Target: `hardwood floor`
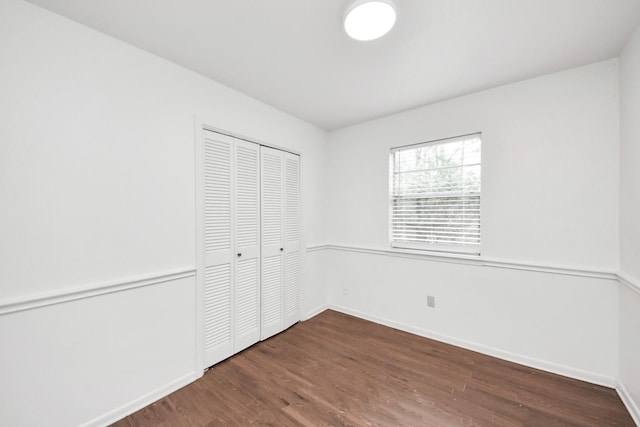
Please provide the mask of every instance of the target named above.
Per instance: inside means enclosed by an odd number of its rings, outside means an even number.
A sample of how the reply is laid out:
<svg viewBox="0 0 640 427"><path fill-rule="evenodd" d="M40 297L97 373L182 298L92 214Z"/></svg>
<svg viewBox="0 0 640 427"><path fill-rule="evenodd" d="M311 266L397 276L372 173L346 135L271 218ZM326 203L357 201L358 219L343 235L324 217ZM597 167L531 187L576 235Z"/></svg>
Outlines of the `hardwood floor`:
<svg viewBox="0 0 640 427"><path fill-rule="evenodd" d="M243 352L211 368L201 379L118 422L114 426L234 426L257 425L290 426L634 426L632 419L614 390L533 369L399 331L333 311L325 312Z"/></svg>

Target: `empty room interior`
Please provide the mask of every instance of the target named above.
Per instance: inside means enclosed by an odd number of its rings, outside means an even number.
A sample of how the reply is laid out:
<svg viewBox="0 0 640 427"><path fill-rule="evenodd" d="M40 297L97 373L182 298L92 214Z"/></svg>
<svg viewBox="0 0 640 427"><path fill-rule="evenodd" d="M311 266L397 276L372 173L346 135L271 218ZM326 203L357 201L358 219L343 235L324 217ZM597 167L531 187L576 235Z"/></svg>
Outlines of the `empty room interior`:
<svg viewBox="0 0 640 427"><path fill-rule="evenodd" d="M158 0L0 0L0 426L215 426L219 425L528 426L640 426L640 0L317 0Z"/></svg>

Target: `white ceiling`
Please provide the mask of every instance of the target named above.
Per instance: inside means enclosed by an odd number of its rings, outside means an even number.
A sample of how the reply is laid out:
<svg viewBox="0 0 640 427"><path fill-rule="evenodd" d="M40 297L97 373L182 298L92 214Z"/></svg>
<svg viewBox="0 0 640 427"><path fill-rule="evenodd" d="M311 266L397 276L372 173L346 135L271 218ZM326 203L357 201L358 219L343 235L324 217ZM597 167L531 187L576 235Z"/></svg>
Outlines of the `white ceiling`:
<svg viewBox="0 0 640 427"><path fill-rule="evenodd" d="M369 42L359 42L349 39L342 28L343 13L353 0L30 0L34 3L193 70L327 130L331 130L445 99L552 72L616 57L640 19L640 0L397 0L397 24L385 38Z"/></svg>

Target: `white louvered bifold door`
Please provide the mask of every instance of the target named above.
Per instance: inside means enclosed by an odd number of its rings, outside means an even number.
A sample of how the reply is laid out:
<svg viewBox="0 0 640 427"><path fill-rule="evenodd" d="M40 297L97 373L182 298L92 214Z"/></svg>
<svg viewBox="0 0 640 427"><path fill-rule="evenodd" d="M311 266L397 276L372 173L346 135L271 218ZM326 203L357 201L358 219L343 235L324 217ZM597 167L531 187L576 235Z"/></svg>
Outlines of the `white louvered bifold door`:
<svg viewBox="0 0 640 427"><path fill-rule="evenodd" d="M233 176L234 138L204 130L204 137L201 162L203 183L200 209L202 227L200 240L203 260L199 272L204 290L203 294L204 302L203 315L204 319L204 367L208 367L234 354L233 320L234 316L233 303L234 299L233 290L235 263L234 242Z"/></svg>
<svg viewBox="0 0 640 427"><path fill-rule="evenodd" d="M235 260L235 352L239 352L260 340L260 183L260 146L246 141L235 139Z"/></svg>
<svg viewBox="0 0 640 427"><path fill-rule="evenodd" d="M300 211L300 156L289 153L284 153L284 186L283 190L284 202L284 315L284 328L287 328L300 320L299 299L301 250L300 243L300 228L301 224Z"/></svg>
<svg viewBox="0 0 640 427"><path fill-rule="evenodd" d="M284 202L282 194L284 167L284 152L266 147L261 147L261 162L262 214L261 228L262 234L262 247L261 251L262 265L262 317L261 338L265 339L284 330L283 283L283 266L284 244L283 228Z"/></svg>
<svg viewBox="0 0 640 427"><path fill-rule="evenodd" d="M301 248L300 241L300 156L203 129L203 144L198 147L197 175L198 273L199 294L202 298L204 355L203 369L219 362L257 342L280 332L298 321L300 317L299 300Z"/></svg>

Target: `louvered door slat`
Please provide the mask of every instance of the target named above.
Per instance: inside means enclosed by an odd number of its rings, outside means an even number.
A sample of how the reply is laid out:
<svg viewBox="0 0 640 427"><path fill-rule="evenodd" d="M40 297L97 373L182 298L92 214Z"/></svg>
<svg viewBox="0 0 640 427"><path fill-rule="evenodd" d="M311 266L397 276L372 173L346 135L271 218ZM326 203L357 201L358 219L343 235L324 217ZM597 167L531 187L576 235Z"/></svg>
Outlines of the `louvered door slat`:
<svg viewBox="0 0 640 427"><path fill-rule="evenodd" d="M262 244L261 254L262 260L262 307L261 338L265 339L283 330L284 326L283 283L283 267L284 245L283 227L284 223L284 200L282 195L284 176L284 156L282 151L261 146L261 174L262 218L261 222Z"/></svg>
<svg viewBox="0 0 640 427"><path fill-rule="evenodd" d="M237 144L236 151L236 186L235 193L237 198L236 223L236 246L240 248L251 247L258 247L259 243L259 196L258 173L259 163L258 150L254 143L248 146L244 144Z"/></svg>
<svg viewBox="0 0 640 427"><path fill-rule="evenodd" d="M286 152L284 158L285 169L284 174L285 179L283 197L284 195L284 235L285 239L284 252L284 329L300 320L299 307L300 265L301 254L300 249L300 226L301 222L300 213L300 157Z"/></svg>
<svg viewBox="0 0 640 427"><path fill-rule="evenodd" d="M282 152L262 147L262 154L262 242L263 246L279 246L282 242L282 158Z"/></svg>
<svg viewBox="0 0 640 427"><path fill-rule="evenodd" d="M236 139L234 159L235 165L235 241L236 263L235 288L235 342L234 351L238 352L258 341L260 337L260 200L260 145Z"/></svg>
<svg viewBox="0 0 640 427"><path fill-rule="evenodd" d="M234 349L233 328L233 293L234 271L233 246L234 213L233 200L233 160L234 144L232 138L204 130L204 137L202 149L202 201L201 205L202 236L198 239L201 243L201 266L198 273L202 275L201 284L203 291L203 328L204 350L204 368L232 355Z"/></svg>
<svg viewBox="0 0 640 427"><path fill-rule="evenodd" d="M278 255L264 258L262 264L262 311L263 327L269 331L274 330L281 331L282 315L282 288L281 257Z"/></svg>
<svg viewBox="0 0 640 427"><path fill-rule="evenodd" d="M233 146L231 141L206 138L204 144L204 219L205 249L207 253L231 249L231 205L232 189L231 162Z"/></svg>
<svg viewBox="0 0 640 427"><path fill-rule="evenodd" d="M300 255L299 251L291 251L286 254L285 277L285 294L284 298L285 308L285 315L287 322L292 324L298 321L299 293L299 287L300 277L299 273L300 269Z"/></svg>
<svg viewBox="0 0 640 427"><path fill-rule="evenodd" d="M259 274L259 262L257 258L237 262L236 287L236 336L240 344L236 347L236 351L241 351L241 347L250 345L258 340L259 326L259 296L257 293L257 286Z"/></svg>
<svg viewBox="0 0 640 427"><path fill-rule="evenodd" d="M211 351L223 346L228 345L232 342L231 313L231 264L207 267L205 270L205 286L204 301L205 323L205 351Z"/></svg>
<svg viewBox="0 0 640 427"><path fill-rule="evenodd" d="M288 242L299 241L300 227L299 202L300 197L299 172L299 156L294 155L287 153L285 161L285 235Z"/></svg>

